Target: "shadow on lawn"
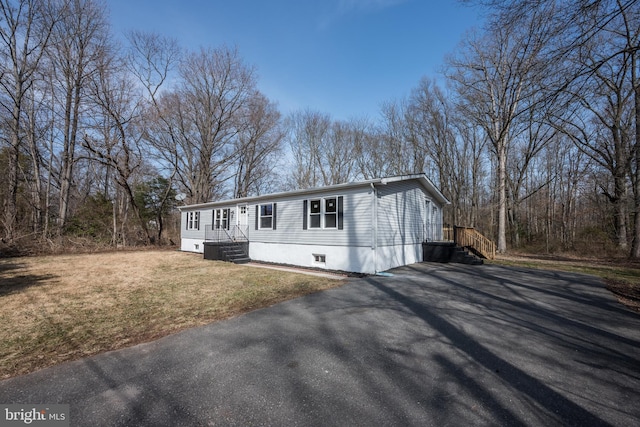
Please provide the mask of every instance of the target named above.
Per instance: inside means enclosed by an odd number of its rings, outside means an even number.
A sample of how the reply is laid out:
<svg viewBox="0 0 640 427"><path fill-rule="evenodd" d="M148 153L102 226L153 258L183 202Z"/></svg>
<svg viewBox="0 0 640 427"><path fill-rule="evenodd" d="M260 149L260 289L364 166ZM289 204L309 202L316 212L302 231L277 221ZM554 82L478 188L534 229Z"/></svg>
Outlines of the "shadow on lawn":
<svg viewBox="0 0 640 427"><path fill-rule="evenodd" d="M25 268L24 264L14 260L5 260L0 263L0 297L11 294L20 292L34 286L44 284L44 282L55 277L56 276L48 274L46 275L20 274L20 270L24 270Z"/></svg>

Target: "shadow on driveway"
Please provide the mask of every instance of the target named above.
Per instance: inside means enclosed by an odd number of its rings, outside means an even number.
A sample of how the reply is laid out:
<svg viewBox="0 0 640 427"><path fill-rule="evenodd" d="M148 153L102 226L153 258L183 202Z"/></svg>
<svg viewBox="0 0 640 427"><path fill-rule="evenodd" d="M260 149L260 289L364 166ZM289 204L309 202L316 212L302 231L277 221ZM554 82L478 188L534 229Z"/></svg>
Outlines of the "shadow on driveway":
<svg viewBox="0 0 640 427"><path fill-rule="evenodd" d="M490 265L476 266L422 263L393 270L394 277L374 276L218 323L196 328L150 343L42 370L32 374L0 382L0 403L70 403L72 425L510 425L617 426L634 425L640 417L640 317L618 304L600 281L589 276Z"/></svg>

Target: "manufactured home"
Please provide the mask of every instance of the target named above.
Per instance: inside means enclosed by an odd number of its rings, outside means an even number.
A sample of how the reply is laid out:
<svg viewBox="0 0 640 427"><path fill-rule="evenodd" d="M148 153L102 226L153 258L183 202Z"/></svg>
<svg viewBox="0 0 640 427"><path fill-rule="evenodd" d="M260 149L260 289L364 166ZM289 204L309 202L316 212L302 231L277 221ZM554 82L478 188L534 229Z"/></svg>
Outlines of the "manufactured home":
<svg viewBox="0 0 640 427"><path fill-rule="evenodd" d="M442 207L449 202L423 173L384 178L243 198L185 206L181 207L181 250L214 254L211 259L224 259L222 250L232 241L240 259L372 274L400 266L422 261L422 242L442 240Z"/></svg>

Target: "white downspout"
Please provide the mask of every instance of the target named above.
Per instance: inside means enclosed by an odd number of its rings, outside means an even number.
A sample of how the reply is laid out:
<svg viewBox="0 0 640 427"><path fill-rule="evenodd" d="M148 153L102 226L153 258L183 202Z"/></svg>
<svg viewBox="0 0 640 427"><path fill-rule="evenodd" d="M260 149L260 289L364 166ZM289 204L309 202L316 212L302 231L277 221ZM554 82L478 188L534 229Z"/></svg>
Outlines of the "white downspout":
<svg viewBox="0 0 640 427"><path fill-rule="evenodd" d="M372 197L371 201L372 205L372 238L371 247L373 252L374 274L378 272L377 267L377 247L378 231L378 227L377 196L377 190L374 184L371 182L372 193Z"/></svg>

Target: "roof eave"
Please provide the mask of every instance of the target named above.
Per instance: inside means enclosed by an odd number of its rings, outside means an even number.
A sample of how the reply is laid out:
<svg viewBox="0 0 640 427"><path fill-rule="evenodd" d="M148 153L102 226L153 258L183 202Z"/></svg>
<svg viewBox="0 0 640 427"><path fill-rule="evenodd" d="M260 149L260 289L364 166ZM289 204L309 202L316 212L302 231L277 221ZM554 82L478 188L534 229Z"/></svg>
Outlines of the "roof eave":
<svg viewBox="0 0 640 427"><path fill-rule="evenodd" d="M356 182L344 183L327 186L319 187L267 194L265 195L254 196L211 202L181 206L178 210L205 208L230 204L247 203L261 200L303 195L312 194L335 190L356 188L364 186L368 186L372 183L379 183L383 180L379 178L369 180Z"/></svg>
<svg viewBox="0 0 640 427"><path fill-rule="evenodd" d="M419 173L383 178L376 178L363 181L338 184L328 186L274 193L264 195L248 197L196 204L182 206L178 208L180 211L185 210L207 208L232 204L237 204L246 203L269 199L305 195L337 190L342 190L380 184L385 185L390 183L414 179L418 180L427 191L435 196L438 201L443 204L450 204L450 202L440 191L427 177L424 173Z"/></svg>

